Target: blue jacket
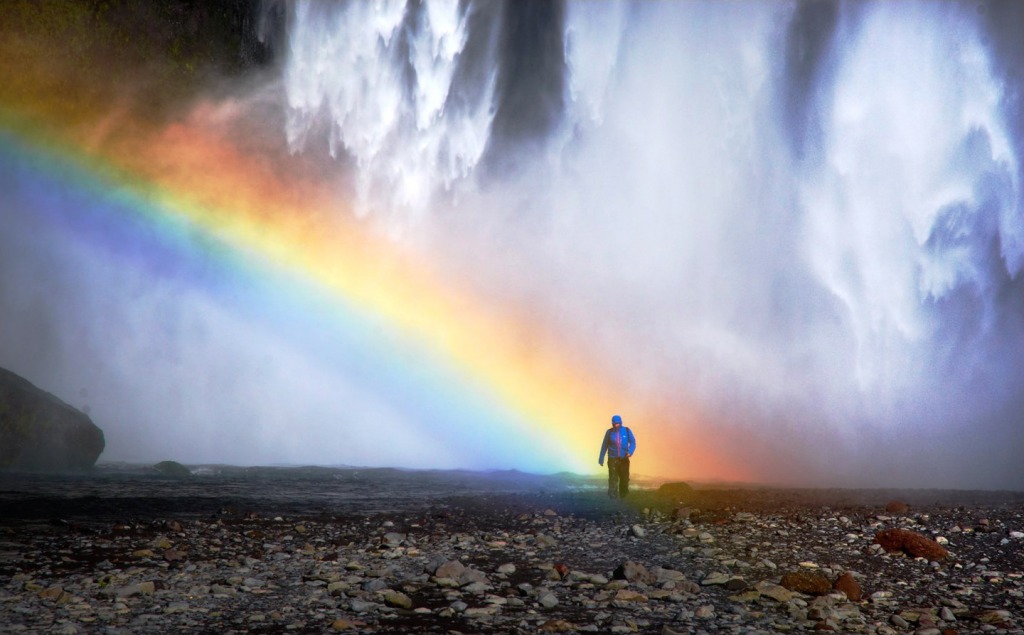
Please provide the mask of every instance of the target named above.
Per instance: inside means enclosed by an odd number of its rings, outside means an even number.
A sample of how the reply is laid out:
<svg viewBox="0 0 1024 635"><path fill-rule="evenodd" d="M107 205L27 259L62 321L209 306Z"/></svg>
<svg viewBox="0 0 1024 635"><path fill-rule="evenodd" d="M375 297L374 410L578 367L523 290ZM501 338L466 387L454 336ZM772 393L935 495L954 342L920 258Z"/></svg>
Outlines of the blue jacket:
<svg viewBox="0 0 1024 635"><path fill-rule="evenodd" d="M599 457L599 464L603 465L606 452L609 458L620 458L629 456L636 450L636 440L631 430L625 426L621 426L617 432L614 427L607 430L603 440Z"/></svg>

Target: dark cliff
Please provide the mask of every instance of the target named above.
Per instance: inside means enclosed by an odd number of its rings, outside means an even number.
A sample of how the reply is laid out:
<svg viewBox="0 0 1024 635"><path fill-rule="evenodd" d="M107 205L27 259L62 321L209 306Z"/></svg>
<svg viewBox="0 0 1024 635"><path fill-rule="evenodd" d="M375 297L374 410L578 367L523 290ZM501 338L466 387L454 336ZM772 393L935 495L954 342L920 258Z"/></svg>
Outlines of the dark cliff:
<svg viewBox="0 0 1024 635"><path fill-rule="evenodd" d="M35 471L77 471L91 468L105 447L104 434L86 414L68 405L53 395L38 388L25 379L0 367L0 470Z"/></svg>

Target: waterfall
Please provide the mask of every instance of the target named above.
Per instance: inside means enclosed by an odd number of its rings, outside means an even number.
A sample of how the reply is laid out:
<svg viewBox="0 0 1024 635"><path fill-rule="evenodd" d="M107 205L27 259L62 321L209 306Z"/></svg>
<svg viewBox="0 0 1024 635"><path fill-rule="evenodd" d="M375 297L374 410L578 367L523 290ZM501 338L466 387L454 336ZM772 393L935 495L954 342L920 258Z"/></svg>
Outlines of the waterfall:
<svg viewBox="0 0 1024 635"><path fill-rule="evenodd" d="M285 65L289 140L295 152L315 152L315 140L327 138L330 155L355 177L360 213L385 226L411 227L437 256L496 299L523 306L622 378L636 395L684 393L706 405L726 428L821 432L864 451L933 430L937 447L981 429L992 433L991 452L1019 431L1024 402L1018 394L1024 374L1024 214L1021 192L1019 76L1007 51L1019 53L1020 13L994 3L989 14L968 3L698 2L676 3L552 3L434 2L318 3L297 3L289 25L290 54Z"/></svg>

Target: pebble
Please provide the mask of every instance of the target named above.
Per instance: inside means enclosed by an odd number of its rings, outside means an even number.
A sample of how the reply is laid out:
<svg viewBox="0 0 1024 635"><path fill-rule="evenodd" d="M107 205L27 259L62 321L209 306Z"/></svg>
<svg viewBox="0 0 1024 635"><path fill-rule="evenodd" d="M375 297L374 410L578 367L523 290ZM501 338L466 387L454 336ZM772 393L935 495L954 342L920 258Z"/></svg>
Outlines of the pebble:
<svg viewBox="0 0 1024 635"><path fill-rule="evenodd" d="M0 521L0 633L330 632L526 633L792 633L822 630L879 635L940 635L946 631L1024 634L1024 558L1017 534L1024 521L1020 508L986 508L984 525L968 509L914 506L904 514L878 515L878 509L803 506L745 510L664 507L575 515L560 510L562 499L555 495L540 506L527 499L516 508L459 509L361 517L287 516L217 519L179 518L113 523L91 532L42 523ZM941 537L951 556L936 563L874 548L875 533L893 527ZM840 577L863 586L864 599L857 602L830 588ZM794 576L822 581L821 585L783 587Z"/></svg>

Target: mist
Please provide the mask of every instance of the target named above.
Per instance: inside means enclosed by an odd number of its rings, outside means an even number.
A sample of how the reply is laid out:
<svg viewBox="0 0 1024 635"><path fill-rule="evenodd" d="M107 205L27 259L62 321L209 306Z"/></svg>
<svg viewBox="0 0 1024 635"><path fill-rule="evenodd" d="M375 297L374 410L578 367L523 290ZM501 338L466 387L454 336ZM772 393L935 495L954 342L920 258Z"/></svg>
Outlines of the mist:
<svg viewBox="0 0 1024 635"><path fill-rule="evenodd" d="M1019 140L1011 128L1017 89L993 62L993 45L1020 36L993 34L984 11L967 5L817 3L691 3L680 5L569 4L534 29L533 42L514 42L516 17L477 5L451 15L378 14L377 28L395 39L331 48L341 32L319 10L348 25L372 22L319 4L296 18L290 36L306 45L286 66L292 144L304 148L302 133L325 121L335 155L342 146L360 165L361 200L399 239L421 243L495 301L525 306L620 379L625 398L674 404L698 404L718 440L770 479L915 484L1020 483L1016 457L1024 447L1024 357ZM475 57L437 63L422 73L423 50L446 51L454 39ZM365 73L307 75L329 52ZM406 95L407 99L373 117L371 104L354 98L370 87L370 94ZM507 79L525 62L501 57L511 50L530 60L530 76ZM473 39L484 27L508 30L485 47ZM493 73L484 79L470 70L482 56ZM524 101L516 82L531 82L532 98ZM415 89L403 94L402 81L415 75ZM446 108L423 96L447 94ZM562 47L538 47L551 37L561 38Z"/></svg>
<svg viewBox="0 0 1024 635"><path fill-rule="evenodd" d="M685 3L296 3L283 5L274 66L200 92L175 115L336 190L339 214L435 266L441 278L501 313L525 316L598 375L613 378L620 410L643 444L693 433L759 482L822 486L1022 488L1024 480L1024 214L1021 185L1023 15L1002 3L689 2ZM514 464L472 430L474 418L420 403L379 377L389 371L352 335L321 341L307 328L319 320L317 303L280 293L273 269L224 268L209 255L154 259L161 243L140 226L104 246L87 234L104 223L66 211L76 206L115 212L119 202L86 189L34 183L9 145L0 168L0 363L88 412L107 434L106 460L383 465L406 467L537 468L537 463ZM431 442L438 428L460 432L445 448ZM604 423L594 421L594 455Z"/></svg>

